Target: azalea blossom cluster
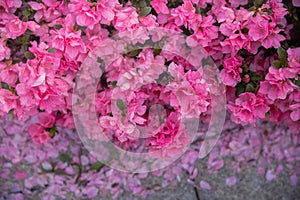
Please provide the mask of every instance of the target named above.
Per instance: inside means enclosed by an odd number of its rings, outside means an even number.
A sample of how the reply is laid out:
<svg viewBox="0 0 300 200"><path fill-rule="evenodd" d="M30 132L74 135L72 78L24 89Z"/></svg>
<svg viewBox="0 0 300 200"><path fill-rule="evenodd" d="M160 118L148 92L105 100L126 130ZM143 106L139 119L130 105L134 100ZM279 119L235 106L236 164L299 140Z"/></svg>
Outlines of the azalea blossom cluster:
<svg viewBox="0 0 300 200"><path fill-rule="evenodd" d="M165 0L134 0L126 2L114 0L44 0L34 1L6 0L0 2L0 116L10 115L24 124L28 134L34 143L43 149L55 141L64 140L59 128L75 129L72 106L74 103L72 97L76 83L76 77L81 68L95 49L102 48L95 60L100 69L95 100L95 108L99 124L109 139L124 149L138 148L137 138L146 137L146 146L153 150L164 149L164 155L176 153L176 148L182 149L192 138L186 131L182 119L198 118L208 124L212 109L212 93L220 91L211 90L209 81L205 81L205 72L195 68L194 63L206 64L196 49L202 47L212 59L219 71L222 82L226 87L228 119L238 125L260 126L262 120L289 126L289 130L282 136L278 131L278 137L293 137L291 150L284 151L284 155L279 155L278 160L298 160L291 151L295 146L299 148L298 133L300 126L300 48L289 44L290 34L293 24L294 7L285 4L280 0L252 1L240 0L185 0L175 5ZM144 28L154 30L160 28L180 33L186 36L183 41L173 36L174 41L180 41L189 52L174 42L169 47L172 51L189 55L188 59L175 55L164 50L164 35L150 35L142 31ZM139 49L130 47L126 50L103 44L116 34L122 35L135 44L146 44L151 40L153 47ZM102 65L104 57L120 51L127 52L107 65ZM246 134L252 146L263 145L251 137L251 132ZM209 160L210 166L223 166L221 159L217 161ZM274 153L288 147L283 144L275 147ZM268 155L266 160L260 162L264 168L270 161ZM278 172L268 171L268 179ZM231 144L230 148L237 150L239 144ZM160 116L152 109L163 110ZM299 6L299 1L293 0L294 6ZM258 155L253 152L253 159L258 159ZM247 160L237 155L242 163ZM228 138L237 137L228 133ZM222 149L224 156L227 149ZM257 130L252 126L251 131Z"/></svg>
<svg viewBox="0 0 300 200"><path fill-rule="evenodd" d="M197 163L200 144L205 135L201 134L189 150L176 162L166 168L149 173L134 174L117 171L105 166L86 151L79 138L72 130L60 128L61 137L55 137L49 142L41 146L32 145L32 140L26 129L26 124L13 119L9 116L1 119L0 164L1 168L0 175L1 197L11 199L18 199L37 198L41 199L72 198L96 199L100 197L116 199L121 196L126 195L129 200L134 197L127 194L144 197L160 191L168 187L175 187L179 181L187 181L190 185L203 190L212 190L217 189L214 184L203 178L203 173L208 173L199 170ZM224 168L237 172L241 172L245 165L254 165L257 169L257 173L265 177L267 181L271 181L284 172L288 175L292 186L297 186L300 169L299 162L300 138L299 134L291 134L286 126L279 126L265 121L255 126L238 126L232 122L227 121L224 127L224 133L204 163L209 173L215 173ZM238 174L232 176L224 177L223 184L233 187L241 181ZM161 181L153 185L144 184L147 180L154 177L161 177ZM28 123L35 123L39 120L33 117ZM230 162L225 164L225 160Z"/></svg>

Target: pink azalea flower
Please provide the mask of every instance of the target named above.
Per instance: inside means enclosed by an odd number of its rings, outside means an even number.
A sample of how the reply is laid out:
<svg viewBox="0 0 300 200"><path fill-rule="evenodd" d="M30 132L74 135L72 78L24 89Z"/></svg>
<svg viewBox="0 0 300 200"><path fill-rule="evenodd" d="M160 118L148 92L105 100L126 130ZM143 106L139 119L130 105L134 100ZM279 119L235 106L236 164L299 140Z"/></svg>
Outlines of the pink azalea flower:
<svg viewBox="0 0 300 200"><path fill-rule="evenodd" d="M100 15L101 15L101 23L109 25L112 20L113 20L115 15L114 8L118 3L118 1L116 0L99 0L96 6L97 14Z"/></svg>
<svg viewBox="0 0 300 200"><path fill-rule="evenodd" d="M17 108L17 104L18 96L17 96L10 91L9 90L0 88L0 103L1 101L0 108L0 114L6 114L12 109Z"/></svg>
<svg viewBox="0 0 300 200"><path fill-rule="evenodd" d="M80 30L75 32L67 28L63 28L57 31L53 31L49 32L52 33L53 37L52 44L51 46L58 50L62 51L68 59L73 60L77 58L80 53L86 53L86 47L84 43L81 38L81 32Z"/></svg>
<svg viewBox="0 0 300 200"><path fill-rule="evenodd" d="M68 6L68 7L72 13L76 13L76 21L78 25L88 27L92 29L95 24L97 23L98 19L97 13L96 12L92 7L92 3L86 2L88 1L72 0Z"/></svg>
<svg viewBox="0 0 300 200"><path fill-rule="evenodd" d="M4 60L5 59L9 59L10 55L10 50L5 44L3 40L0 40L0 61Z"/></svg>
<svg viewBox="0 0 300 200"><path fill-rule="evenodd" d="M18 18L14 18L12 19L8 22L6 26L7 36L10 38L14 39L19 36L25 33L25 32L27 28L27 23L23 22Z"/></svg>
<svg viewBox="0 0 300 200"><path fill-rule="evenodd" d="M224 62L224 68L221 72L221 77L224 84L230 86L234 87L237 83L241 81L240 73L242 72L241 66L242 64L242 59L238 57L229 57L231 58L227 58Z"/></svg>
<svg viewBox="0 0 300 200"><path fill-rule="evenodd" d="M37 124L33 124L29 126L28 131L32 139L35 144L39 145L43 144L47 142L51 139L50 136L49 132L45 131L44 127L40 126L42 125Z"/></svg>
<svg viewBox="0 0 300 200"><path fill-rule="evenodd" d="M7 13L8 12L14 13L16 9L21 7L22 3L22 1L20 0L1 0L0 3L0 7L3 7Z"/></svg>
<svg viewBox="0 0 300 200"><path fill-rule="evenodd" d="M232 103L228 103L230 104L226 107L231 111L231 119L235 122L240 124L245 125L249 123L251 124L255 124L256 119L259 118L265 118L265 114L269 109L269 108L266 104L267 102L265 98L259 96L255 96L255 94L248 92L244 92L246 93L243 93L236 99L234 104Z"/></svg>
<svg viewBox="0 0 300 200"><path fill-rule="evenodd" d="M139 27L139 24L138 15L135 8L133 7L126 7L116 6L115 9L115 17L113 21L113 24L114 26L118 31L131 30Z"/></svg>
<svg viewBox="0 0 300 200"><path fill-rule="evenodd" d="M46 128L50 128L54 125L55 121L55 116L51 114L43 112L44 113L39 113L38 117L40 124L41 125Z"/></svg>
<svg viewBox="0 0 300 200"><path fill-rule="evenodd" d="M260 83L260 87L259 92L263 94L266 94L271 100L280 99L285 99L289 93L293 91L296 86L287 78L292 78L293 75L287 71L288 70L282 68L278 69L278 70L273 67L269 67L269 73L266 75L265 80Z"/></svg>
<svg viewBox="0 0 300 200"><path fill-rule="evenodd" d="M150 3L150 4L155 10L159 15L159 13L168 14L169 12L169 10L167 6L168 1L166 0L152 0Z"/></svg>
<svg viewBox="0 0 300 200"><path fill-rule="evenodd" d="M300 72L300 48L291 48L287 50L288 58L288 67L287 69L292 73L294 73L294 76L298 75Z"/></svg>

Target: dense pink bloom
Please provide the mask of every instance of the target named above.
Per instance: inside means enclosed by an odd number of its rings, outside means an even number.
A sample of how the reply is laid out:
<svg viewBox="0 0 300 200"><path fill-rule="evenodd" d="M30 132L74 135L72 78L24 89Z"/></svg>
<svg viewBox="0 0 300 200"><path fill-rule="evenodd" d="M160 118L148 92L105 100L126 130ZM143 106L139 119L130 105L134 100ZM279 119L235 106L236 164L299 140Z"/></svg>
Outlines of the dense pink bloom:
<svg viewBox="0 0 300 200"><path fill-rule="evenodd" d="M90 3L86 1L76 0L72 0L68 6L68 7L70 10L70 12L74 13L76 16L76 21L78 25L82 26L86 26L92 29L95 24L96 24L98 20L98 16L96 12L92 7L92 3Z"/></svg>
<svg viewBox="0 0 300 200"><path fill-rule="evenodd" d="M101 15L101 23L109 25L112 20L113 20L115 15L114 11L114 7L118 4L118 1L116 0L99 0L96 6L97 14L100 15Z"/></svg>
<svg viewBox="0 0 300 200"><path fill-rule="evenodd" d="M38 117L40 125L41 125L46 128L50 128L54 125L55 121L55 116L51 114L47 113L43 112L45 113L39 113Z"/></svg>
<svg viewBox="0 0 300 200"><path fill-rule="evenodd" d="M36 124L32 124L28 129L28 131L32 139L35 144L39 145L43 144L47 142L51 139L50 136L49 132L45 131L44 127L40 126L42 125Z"/></svg>
<svg viewBox="0 0 300 200"><path fill-rule="evenodd" d="M168 1L166 0L152 0L150 3L151 5L159 15L159 13L168 14L169 12L169 10L167 6Z"/></svg>
<svg viewBox="0 0 300 200"><path fill-rule="evenodd" d="M86 53L86 47L81 38L81 32L80 30L75 32L67 28L63 28L57 31L51 31L53 37L52 41L51 46L58 50L62 51L68 59L72 60L76 58L77 58L80 53Z"/></svg>
<svg viewBox="0 0 300 200"><path fill-rule="evenodd" d="M249 92L245 92L240 95L235 101L235 103L230 103L227 107L231 112L231 119L235 122L240 124L245 125L249 123L251 124L255 124L257 118L265 118L265 115L269 108L266 104L267 102L265 98L259 96L255 96L255 94Z"/></svg>
<svg viewBox="0 0 300 200"><path fill-rule="evenodd" d="M16 11L15 10L20 7L21 7L22 3L22 1L20 0L1 0L0 3L0 7L3 7L4 8L6 12L10 12L11 11L12 13Z"/></svg>
<svg viewBox="0 0 300 200"><path fill-rule="evenodd" d="M237 83L241 81L240 73L242 72L242 68L241 67L242 63L242 59L238 57L229 57L231 58L227 58L224 62L224 68L221 72L221 76L222 80L225 85L232 86L234 87Z"/></svg>
<svg viewBox="0 0 300 200"><path fill-rule="evenodd" d="M27 23L23 22L18 18L13 18L15 19L12 19L8 22L6 26L7 36L10 38L14 39L19 36L25 33L25 32L27 28Z"/></svg>
<svg viewBox="0 0 300 200"><path fill-rule="evenodd" d="M269 67L269 72L266 76L264 81L260 83L260 87L259 92L263 94L266 94L271 100L280 99L285 99L289 93L295 89L295 85L287 78L292 78L293 75L287 71L288 70L282 68L278 69L278 70L273 67Z"/></svg>
<svg viewBox="0 0 300 200"><path fill-rule="evenodd" d="M9 90L0 88L0 103L1 101L0 108L0 114L6 114L12 109L16 108L17 106L17 104L18 96L17 96L10 91Z"/></svg>
<svg viewBox="0 0 300 200"><path fill-rule="evenodd" d="M10 56L10 49L8 47L7 48L5 44L1 39L0 42L0 61L5 60L3 59L8 59Z"/></svg>
<svg viewBox="0 0 300 200"><path fill-rule="evenodd" d="M249 29L249 34L250 38L254 41L263 40L267 37L268 37L269 33L268 26L269 25L268 21L269 20L264 18L259 15L255 16L257 17L252 18L252 24Z"/></svg>
<svg viewBox="0 0 300 200"><path fill-rule="evenodd" d="M116 6L115 10L116 14L115 15L115 19L113 20L113 24L114 26L118 31L131 30L136 28L140 26L139 25L138 15L135 8L133 7L126 7Z"/></svg>
<svg viewBox="0 0 300 200"><path fill-rule="evenodd" d="M294 73L294 76L299 75L300 71L300 49L299 47L297 48L291 48L287 50L288 58L288 67L287 69L292 73Z"/></svg>

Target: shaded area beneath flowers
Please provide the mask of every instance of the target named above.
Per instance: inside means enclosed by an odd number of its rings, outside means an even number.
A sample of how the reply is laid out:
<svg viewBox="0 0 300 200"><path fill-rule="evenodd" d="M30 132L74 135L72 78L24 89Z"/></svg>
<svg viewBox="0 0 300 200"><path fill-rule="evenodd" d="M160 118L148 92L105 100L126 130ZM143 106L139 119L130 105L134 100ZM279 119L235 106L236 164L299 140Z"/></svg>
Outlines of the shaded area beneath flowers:
<svg viewBox="0 0 300 200"><path fill-rule="evenodd" d="M199 183L201 179L206 181L211 185L212 189L210 190L206 190L199 188L197 190L200 200L238 200L242 199L271 200L291 200L300 199L300 190L299 186L291 186L288 174L286 171L281 173L278 177L271 181L267 181L264 176L258 175L254 166L245 166L240 173L235 173L231 170L225 169L220 170L217 174L210 174L207 172L206 165L207 161L203 160L197 163L197 167L199 171L199 174L195 181ZM176 187L170 187L162 189L153 194L148 196L146 199L151 200L156 200L160 199L169 200L198 200L194 190L196 189L183 178ZM227 178L235 175L237 179L237 183L230 187L226 185L225 180ZM144 184L154 186L164 181L162 180L148 178ZM129 194L118 199L122 200L128 198L137 200L142 198L133 196Z"/></svg>

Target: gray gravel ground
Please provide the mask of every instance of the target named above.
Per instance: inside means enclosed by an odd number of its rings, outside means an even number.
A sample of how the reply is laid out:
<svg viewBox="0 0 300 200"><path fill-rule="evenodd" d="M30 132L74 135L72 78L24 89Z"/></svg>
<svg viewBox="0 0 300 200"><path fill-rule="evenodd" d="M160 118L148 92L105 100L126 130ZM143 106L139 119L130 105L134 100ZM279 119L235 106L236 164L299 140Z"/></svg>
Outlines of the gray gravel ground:
<svg viewBox="0 0 300 200"><path fill-rule="evenodd" d="M151 195L146 198L148 200L217 200L300 200L300 186L291 186L287 172L282 172L277 178L270 182L266 181L265 177L257 174L255 166L245 166L240 173L235 173L231 170L226 169L222 169L216 174L209 174L206 169L205 161L197 162L197 167L200 173L196 180L199 184L199 180L205 180L214 188L210 190L197 189L198 199L196 195L195 188L185 181L181 181L176 188L164 188L156 193ZM237 178L237 184L229 188L225 183L226 178L235 174ZM150 186L159 184L161 180L149 177L145 183ZM142 199L137 197L131 196L130 199L137 200ZM118 198L121 200L125 199L125 196Z"/></svg>

